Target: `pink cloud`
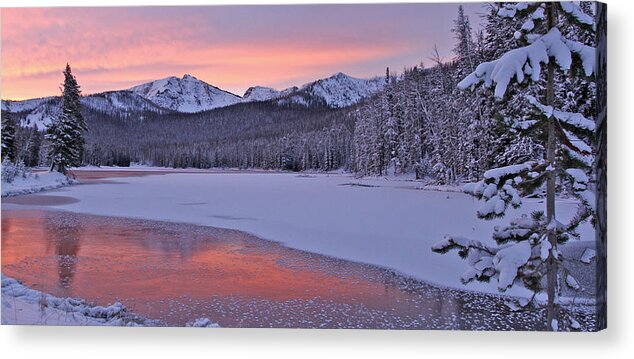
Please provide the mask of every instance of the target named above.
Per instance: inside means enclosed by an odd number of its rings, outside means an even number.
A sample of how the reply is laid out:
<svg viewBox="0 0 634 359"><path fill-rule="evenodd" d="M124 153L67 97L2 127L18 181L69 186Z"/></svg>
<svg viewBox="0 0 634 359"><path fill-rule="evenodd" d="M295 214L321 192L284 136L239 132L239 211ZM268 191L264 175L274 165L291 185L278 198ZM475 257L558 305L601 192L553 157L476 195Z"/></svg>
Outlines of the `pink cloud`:
<svg viewBox="0 0 634 359"><path fill-rule="evenodd" d="M85 93L90 93L129 87L147 80L186 73L240 94L250 85L274 85L282 87L299 84L291 81L316 79L345 69L358 77L381 74L390 62L402 61L398 66L413 65L410 54L419 50L423 58L423 47L431 47L437 25L427 32L413 30L421 21L406 5L365 6L299 6L261 7L245 6L223 7L51 8L2 9L2 97L16 99L52 95L56 95L64 65L69 61ZM451 38L447 28L442 31L444 37ZM377 64L369 71L369 63Z"/></svg>

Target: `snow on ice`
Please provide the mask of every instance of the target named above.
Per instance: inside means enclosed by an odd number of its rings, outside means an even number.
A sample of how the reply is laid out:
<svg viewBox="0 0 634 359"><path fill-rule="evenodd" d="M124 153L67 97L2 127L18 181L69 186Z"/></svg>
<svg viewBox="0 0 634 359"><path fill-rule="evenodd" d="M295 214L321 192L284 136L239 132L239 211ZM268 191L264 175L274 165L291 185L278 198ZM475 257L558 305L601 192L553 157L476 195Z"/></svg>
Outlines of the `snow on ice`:
<svg viewBox="0 0 634 359"><path fill-rule="evenodd" d="M474 213L481 203L467 194L420 190L418 182L381 179L356 179L349 175L317 174L309 177L286 173L242 173L228 172L217 174L169 174L158 176L119 178L98 186L72 186L66 189L65 196L75 197L81 201L54 207L83 213L140 218L198 224L246 231L262 238L281 242L291 247L350 260L387 267L432 283L463 289L470 289L498 293L496 286L488 283L472 283L465 287L459 279L467 264L456 256L441 256L432 252L430 247L447 234L480 240L486 245L495 245L491 235L495 226L508 223L503 219L480 221ZM518 218L525 213L544 208L541 199L526 199L521 209L508 209L508 218ZM578 203L573 200L559 200L556 217L563 221L570 219L576 212ZM580 228L582 240L594 240L593 228L587 223ZM510 288L508 293L514 295L529 295L528 291L520 288ZM182 205L191 202L202 203L197 206ZM512 262L510 254L503 263ZM123 180L127 185L116 184Z"/></svg>

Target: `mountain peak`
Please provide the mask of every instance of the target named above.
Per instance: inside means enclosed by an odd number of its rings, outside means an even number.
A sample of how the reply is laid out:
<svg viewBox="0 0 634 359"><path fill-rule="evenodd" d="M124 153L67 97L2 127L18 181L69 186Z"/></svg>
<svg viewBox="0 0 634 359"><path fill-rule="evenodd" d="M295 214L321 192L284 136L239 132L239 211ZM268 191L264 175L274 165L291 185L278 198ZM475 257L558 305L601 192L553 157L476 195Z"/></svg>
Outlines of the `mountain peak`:
<svg viewBox="0 0 634 359"><path fill-rule="evenodd" d="M321 98L325 102L327 106L338 108L349 106L358 102L362 99L371 95L381 90L385 84L380 78L364 79L352 77L342 72L338 72L330 77L307 84L302 87L302 90L308 93L313 97Z"/></svg>
<svg viewBox="0 0 634 359"><path fill-rule="evenodd" d="M231 105L240 102L240 97L202 81L189 74L184 74L182 78L173 76L139 85L131 88L129 90L162 107L179 112L193 113Z"/></svg>
<svg viewBox="0 0 634 359"><path fill-rule="evenodd" d="M339 78L337 79L344 78L349 78L351 77L346 74L342 72L338 72L332 76L330 77L333 78Z"/></svg>
<svg viewBox="0 0 634 359"><path fill-rule="evenodd" d="M243 102L264 101L272 99L280 96L280 92L270 87L258 86L253 86L246 90L242 99Z"/></svg>

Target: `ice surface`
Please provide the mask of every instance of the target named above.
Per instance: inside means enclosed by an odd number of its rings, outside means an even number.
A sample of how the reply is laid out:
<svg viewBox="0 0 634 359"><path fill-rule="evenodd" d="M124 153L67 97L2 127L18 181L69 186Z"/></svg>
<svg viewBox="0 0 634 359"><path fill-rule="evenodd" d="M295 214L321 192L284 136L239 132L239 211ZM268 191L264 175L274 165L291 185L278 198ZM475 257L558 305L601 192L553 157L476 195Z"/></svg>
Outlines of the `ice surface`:
<svg viewBox="0 0 634 359"><path fill-rule="evenodd" d="M164 220L243 230L263 238L282 242L288 246L341 258L388 267L430 282L460 288L498 292L494 284L475 282L464 288L459 279L466 266L465 262L456 256L441 256L431 251L432 245L448 234L481 240L484 244L495 245L491 235L495 225L507 224L503 220L481 221L474 214L480 203L467 194L419 190L416 182L379 179L356 179L350 176L318 174L308 177L301 177L291 173L226 173L215 174L179 174L113 179L127 184L108 183L95 186L70 186L65 191L65 196L76 197L80 202L56 206L67 210L96 214ZM557 207L557 219L569 220L576 212L578 203L572 200L559 200ZM508 214L514 218L538 209L544 210L540 199L526 199L522 210L510 209ZM580 230L583 240L594 240L594 233L590 224L583 224ZM183 206L189 202L205 203L197 206ZM525 290L517 289L516 294L529 294ZM369 186L349 186L350 182Z"/></svg>
<svg viewBox="0 0 634 359"><path fill-rule="evenodd" d="M590 248L586 248L583 253L580 259L581 262L588 264L592 262L592 261L596 256L596 252L595 250Z"/></svg>

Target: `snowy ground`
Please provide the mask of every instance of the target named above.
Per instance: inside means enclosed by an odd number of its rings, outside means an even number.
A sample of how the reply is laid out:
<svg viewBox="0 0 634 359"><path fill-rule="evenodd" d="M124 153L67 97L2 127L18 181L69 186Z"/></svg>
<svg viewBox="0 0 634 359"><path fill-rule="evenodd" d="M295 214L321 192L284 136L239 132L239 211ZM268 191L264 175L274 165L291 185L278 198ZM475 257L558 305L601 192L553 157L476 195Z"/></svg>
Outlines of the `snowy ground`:
<svg viewBox="0 0 634 359"><path fill-rule="evenodd" d="M466 267L466 263L454 254L442 255L432 253L430 248L447 234L458 235L489 242L493 228L501 220L483 221L476 218L475 213L480 204L468 195L455 192L420 190L421 184L417 182L380 179L359 180L347 175L272 173L244 173L227 172L219 174L169 174L158 176L118 178L109 183L70 187L59 190L54 194L77 198L78 202L54 206L61 209L84 213L173 221L242 230L266 239L283 242L287 246L350 260L388 267L438 285L497 293L495 283L474 283L465 287L458 279ZM557 218L563 222L572 216L577 206L573 201L561 200L558 204ZM521 209L522 214L544 208L541 199L529 199ZM588 223L581 228L582 238L590 247L595 233ZM528 295L527 291L514 289L507 294ZM521 215L519 211L511 211L509 219Z"/></svg>
<svg viewBox="0 0 634 359"><path fill-rule="evenodd" d="M62 174L57 172L41 172L39 173L35 173L26 178L19 176L14 179L11 183L2 182L2 197L39 192L41 191L59 188L77 182L68 178Z"/></svg>
<svg viewBox="0 0 634 359"><path fill-rule="evenodd" d="M100 306L93 306L80 299L55 297L27 287L14 279L2 275L2 324L39 325L56 325L63 326L67 325L76 326L82 325L99 326L156 326L161 324L156 321L148 320L128 312L124 306L119 303L115 303L106 307Z"/></svg>

